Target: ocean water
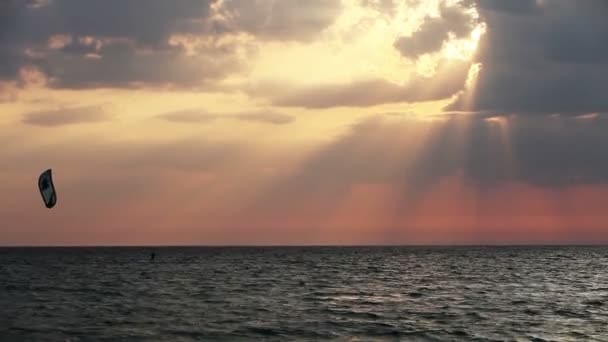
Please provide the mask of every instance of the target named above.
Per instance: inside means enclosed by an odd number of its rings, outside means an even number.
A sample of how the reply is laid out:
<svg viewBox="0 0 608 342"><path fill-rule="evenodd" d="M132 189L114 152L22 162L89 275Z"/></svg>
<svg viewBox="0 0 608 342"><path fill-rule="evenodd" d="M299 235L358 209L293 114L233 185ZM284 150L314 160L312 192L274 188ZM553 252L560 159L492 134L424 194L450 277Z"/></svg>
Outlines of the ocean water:
<svg viewBox="0 0 608 342"><path fill-rule="evenodd" d="M156 260L150 262L150 248L0 248L0 341L317 341L324 340L347 341L608 341L608 247L350 247L180 248L155 248Z"/></svg>

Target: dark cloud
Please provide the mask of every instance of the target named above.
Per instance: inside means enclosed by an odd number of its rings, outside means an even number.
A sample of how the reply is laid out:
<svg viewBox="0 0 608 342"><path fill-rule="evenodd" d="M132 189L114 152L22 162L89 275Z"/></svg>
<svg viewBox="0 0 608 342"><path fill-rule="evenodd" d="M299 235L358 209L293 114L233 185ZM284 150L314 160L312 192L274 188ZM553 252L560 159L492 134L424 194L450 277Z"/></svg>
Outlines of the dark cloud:
<svg viewBox="0 0 608 342"><path fill-rule="evenodd" d="M234 0L224 0L218 11L224 19L214 21L215 29L228 32L246 32L263 39L278 40L287 40L310 41L320 32L331 25L342 11L342 2L338 0L309 0L304 2L296 0L266 1Z"/></svg>
<svg viewBox="0 0 608 342"><path fill-rule="evenodd" d="M411 58L416 58L421 55L438 51L441 49L445 41L449 39L451 34L458 39L467 37L475 27L476 22L470 13L467 12L467 8L456 5L454 6L448 6L441 2L439 9L440 17L426 17L425 20L418 30L414 32L409 36L400 37L395 41L394 46L404 57Z"/></svg>
<svg viewBox="0 0 608 342"><path fill-rule="evenodd" d="M21 12L20 25L14 27L17 35L28 36L32 42L46 42L51 35L60 34L71 35L75 37L99 37L128 38L143 46L164 46L171 35L177 33L202 33L206 26L200 24L210 14L210 5L215 0L179 0L168 2L160 0L111 0L99 2L84 2L76 0L54 0L43 6Z"/></svg>
<svg viewBox="0 0 608 342"><path fill-rule="evenodd" d="M484 0L467 0L466 3L471 4L476 4L480 9L484 10L493 11L506 12L514 14L523 15L535 14L539 11L538 1L534 0L512 0L508 1Z"/></svg>
<svg viewBox="0 0 608 342"><path fill-rule="evenodd" d="M608 127L608 117L604 115L594 117L532 116L519 115L511 117L496 117L492 119L483 116L453 117L438 128L434 137L425 147L425 153L420 155L413 167L416 182L431 183L434 179L460 172L468 179L480 185L490 186L505 181L518 181L540 186L555 186L608 183L608 158L602 151L601 146L608 145L608 139L603 133Z"/></svg>
<svg viewBox="0 0 608 342"><path fill-rule="evenodd" d="M153 86L186 87L192 89L216 89L216 83L230 73L242 70L242 60L234 54L230 53L220 56L213 54L204 54L193 56L186 55L180 47L169 47L149 53L139 50L131 44L121 42L102 47L97 53L99 58L93 56L75 55L63 52L56 52L50 53L43 68L52 77L48 84L53 87L66 88L128 87Z"/></svg>
<svg viewBox="0 0 608 342"><path fill-rule="evenodd" d="M70 37L69 39L69 43L59 49L60 53L79 55L96 55L100 57L99 53L103 44L100 40L82 38L75 40Z"/></svg>
<svg viewBox="0 0 608 342"><path fill-rule="evenodd" d="M209 11L209 1L196 1L180 0L169 3L157 0L145 1L134 0L120 1L114 0L89 3L70 0L58 0L29 7L26 2L12 1L1 10L12 18L0 26L0 56L9 63L3 63L0 78L15 79L20 68L27 65L33 65L43 71L49 79L49 86L63 88L96 87L128 87L134 84L166 84L191 85L225 75L229 68L212 63L212 58L186 56L183 47L168 45L169 37L174 34L197 33L202 31L203 25L194 25L194 20L207 18ZM49 46L55 36L66 36L70 42L58 48ZM234 66L235 62L228 57L228 62ZM143 8L146 14L141 16Z"/></svg>
<svg viewBox="0 0 608 342"><path fill-rule="evenodd" d="M270 85L253 86L246 90L251 94L269 98L274 105L313 108L326 108L342 106L363 107L378 105L388 103L427 101L448 98L463 89L470 64L466 62L444 61L438 66L436 74L429 77L418 75L405 84L401 85L379 79L358 81L346 84L334 84L304 87L291 87L277 84Z"/></svg>
<svg viewBox="0 0 608 342"><path fill-rule="evenodd" d="M27 9L24 2L20 2L16 0L10 0L6 1L0 1L0 80L17 80L19 69L28 62L21 49L23 48L19 37L16 36L16 27L20 26L20 19L24 14Z"/></svg>
<svg viewBox="0 0 608 342"><path fill-rule="evenodd" d="M0 80L14 80L18 78L19 69L23 66L20 56L16 53L0 46Z"/></svg>
<svg viewBox="0 0 608 342"><path fill-rule="evenodd" d="M499 113L541 114L545 113L578 114L608 111L608 98L603 90L608 79L608 27L608 3L601 0L592 0L581 2L558 0L540 2L532 1L519 1L507 6L503 1L478 0L481 18L487 24L487 32L482 38L476 59L483 65L475 87L450 106L447 110L493 111Z"/></svg>
<svg viewBox="0 0 608 342"><path fill-rule="evenodd" d="M211 7L217 0L178 0L169 2L162 0L113 0L91 3L73 0L59 0L44 2L11 0L0 3L0 80L18 80L20 68L33 66L43 71L49 80L48 86L59 88L169 86L199 89L215 89L218 81L245 68L255 52L247 43L233 39L224 39L226 33L250 33L264 39L285 40L308 40L332 23L341 8L340 1L311 1L296 4L292 1L226 1L214 11ZM177 35L192 35L204 38L189 45L183 41L170 40ZM53 47L50 43L59 35L66 37L68 43Z"/></svg>
<svg viewBox="0 0 608 342"><path fill-rule="evenodd" d="M211 113L201 110L183 110L159 115L158 117L168 121L182 123L203 123L223 119L232 119L244 121L248 121L265 123L279 125L292 123L295 119L293 116L273 111L260 111L231 113Z"/></svg>
<svg viewBox="0 0 608 342"><path fill-rule="evenodd" d="M81 107L65 108L54 110L49 110L26 113L23 118L24 123L32 125L52 127L57 126L61 126L75 124L100 122L105 121L111 118L101 106L89 106L87 107Z"/></svg>
<svg viewBox="0 0 608 342"><path fill-rule="evenodd" d="M217 89L217 83L226 77L247 68L256 51L251 44L237 38L227 38L226 34L246 32L268 40L308 40L332 23L341 8L341 1L308 1L304 4L287 1L225 1L219 7L216 0L178 0L169 2L162 0L111 0L91 3L74 0L57 0L44 2L11 0L0 3L0 80L15 80L19 78L19 70L26 66L34 66L43 71L50 87L62 88L159 86L164 87L186 87L192 89ZM54 47L52 42L60 35L67 41ZM175 40L176 36L189 37L198 38Z"/></svg>

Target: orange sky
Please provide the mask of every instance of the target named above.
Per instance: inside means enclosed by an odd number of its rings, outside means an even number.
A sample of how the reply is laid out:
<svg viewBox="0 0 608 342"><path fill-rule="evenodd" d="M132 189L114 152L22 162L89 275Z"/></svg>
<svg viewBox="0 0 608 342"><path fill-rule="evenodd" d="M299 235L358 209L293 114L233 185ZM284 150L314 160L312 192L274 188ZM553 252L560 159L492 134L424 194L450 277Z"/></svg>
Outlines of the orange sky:
<svg viewBox="0 0 608 342"><path fill-rule="evenodd" d="M95 11L79 5L68 7L60 1L0 6L16 19L0 29L0 58L8 66L0 71L0 185L0 245L193 244L447 244L608 243L608 217L603 205L608 199L608 161L599 150L608 147L603 128L608 106L588 94L585 108L566 102L560 94L562 84L557 78L546 84L561 60L549 60L556 49L548 36L546 51L529 58L532 65L547 57L546 74L523 71L503 60L508 52L517 57L517 45L503 53L495 44L505 44L506 29L527 37L539 23L522 16L519 28L509 24L520 12L488 2L484 8L475 1L413 1L312 0L299 10L266 1L253 4L237 0L201 1L198 8L180 1L169 7L156 0L150 3L149 19L129 16L129 10L110 3ZM45 209L37 188L37 175L52 167L58 198L57 207ZM593 73L583 63L564 77L570 82L593 82ZM540 19L557 26L560 8L537 2ZM517 102L509 96L529 86ZM596 73L605 73L603 62L595 65ZM39 20L39 29L28 25L28 20ZM518 87L513 75L523 78ZM121 13L108 22L104 17Z"/></svg>

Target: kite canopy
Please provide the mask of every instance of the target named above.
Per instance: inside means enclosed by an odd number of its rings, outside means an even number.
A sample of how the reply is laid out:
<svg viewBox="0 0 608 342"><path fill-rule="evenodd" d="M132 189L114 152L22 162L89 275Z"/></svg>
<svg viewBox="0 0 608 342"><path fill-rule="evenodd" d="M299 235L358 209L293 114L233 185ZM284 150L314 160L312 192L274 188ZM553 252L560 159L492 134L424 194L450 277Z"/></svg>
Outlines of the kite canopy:
<svg viewBox="0 0 608 342"><path fill-rule="evenodd" d="M42 197L46 207L50 209L54 207L56 203L57 198L52 178L52 170L48 169L42 173L39 177L38 182L38 186Z"/></svg>

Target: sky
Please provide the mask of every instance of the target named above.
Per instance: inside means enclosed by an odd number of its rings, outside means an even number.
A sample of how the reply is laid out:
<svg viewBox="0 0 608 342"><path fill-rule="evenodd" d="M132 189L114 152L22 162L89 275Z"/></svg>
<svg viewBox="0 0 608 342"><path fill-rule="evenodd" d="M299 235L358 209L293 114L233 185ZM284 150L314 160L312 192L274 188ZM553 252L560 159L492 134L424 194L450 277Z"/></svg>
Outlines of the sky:
<svg viewBox="0 0 608 342"><path fill-rule="evenodd" d="M0 0L0 245L140 245L431 244L555 244L608 243L608 97L606 93L608 67L608 2L602 0L289 0ZM54 209L45 208L36 183L40 173L52 167L58 200Z"/></svg>

